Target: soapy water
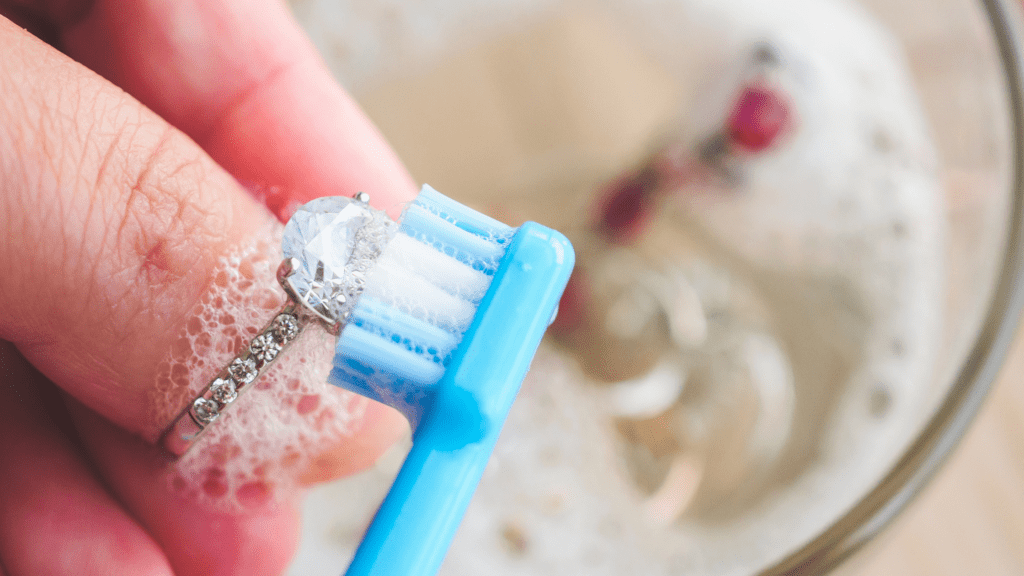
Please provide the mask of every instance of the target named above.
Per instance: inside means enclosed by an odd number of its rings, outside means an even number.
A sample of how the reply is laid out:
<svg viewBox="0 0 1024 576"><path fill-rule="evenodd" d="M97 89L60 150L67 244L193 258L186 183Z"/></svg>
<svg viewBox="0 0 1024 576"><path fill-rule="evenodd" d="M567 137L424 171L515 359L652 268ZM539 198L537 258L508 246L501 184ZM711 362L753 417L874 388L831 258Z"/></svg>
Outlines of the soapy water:
<svg viewBox="0 0 1024 576"><path fill-rule="evenodd" d="M682 135L681 170L663 193L668 196L637 238L621 248L580 234L582 271L589 276L595 325L568 336L568 346L589 374L603 381L642 379L649 390L661 375L650 367L676 362L679 407L666 406L660 421L620 420L629 467L643 459L647 476L639 485L667 486L673 466L702 453L694 500L680 501L677 513L720 518L737 514L826 455L849 452L851 441L864 447L875 441L878 460L891 460L902 444L865 430L865 423L884 417L894 438L910 432L913 413L925 406L940 324L943 233L940 208L943 197L936 153L896 52L884 35L855 8L840 2L795 2L767 5L736 0L730 3L665 3L661 15L631 21L656 55L658 24L682 19L671 11L684 10L693 18L719 25L715 49L734 57L691 103L695 114ZM791 110L788 131L771 146L721 153L709 159L705 142L731 120L751 84L782 96ZM629 348L644 351L645 357L608 352ZM625 266L619 252L631 254L636 264ZM680 445L673 450L663 447L669 437ZM738 291L748 293L741 301L728 302Z"/></svg>
<svg viewBox="0 0 1024 576"><path fill-rule="evenodd" d="M886 31L857 5L833 0L611 0L596 3L509 1L470 28L461 24L484 9L474 0L432 6L399 1L378 13L363 4L305 1L296 8L336 71L351 84L412 166L433 180L471 183L451 195L514 219L534 219L567 233L577 249L579 267L562 306L558 346L544 347L526 381L442 574L537 574L746 574L764 566L816 535L866 492L901 452L941 391L933 371L942 323L944 232L942 168L900 50ZM641 174L660 156L657 170L675 170L650 197L640 226L619 238L594 224L600 200L621 176ZM786 111L763 125L736 102ZM438 169L461 161L459 174ZM300 557L294 573L311 573ZM744 146L716 139L724 133Z"/></svg>
<svg viewBox="0 0 1024 576"><path fill-rule="evenodd" d="M482 486L463 531L452 550L446 573L562 573L585 563L592 574L750 573L810 538L864 493L900 452L927 410L940 327L943 239L939 167L935 149L896 47L858 8L843 2L694 2L609 3L613 21L680 86L693 90L654 157L674 156L673 170L641 227L624 241L594 233L592 223L573 227L579 265L576 299L583 309L581 324L562 328L561 349L578 365L552 363L546 385L528 387L521 398L561 396L560 402L591 404L589 409L564 408L578 421L543 418L552 408L544 402L524 402L509 423L516 446L495 456L497 468L529 470L510 479L499 473ZM730 122L751 85L778 95L787 104L789 124L756 147L714 143ZM574 435L580 419L602 431L584 459L551 456L546 436ZM693 61L678 57L680 38L693 45ZM556 549L545 544L561 529L571 533ZM553 511L542 506L551 493L564 495ZM601 184L582 190L582 197L601 198ZM508 546L510 525L527 545ZM548 216L531 210L526 198L520 210L538 219ZM566 480L570 473L606 482ZM525 423L546 419L544 430Z"/></svg>

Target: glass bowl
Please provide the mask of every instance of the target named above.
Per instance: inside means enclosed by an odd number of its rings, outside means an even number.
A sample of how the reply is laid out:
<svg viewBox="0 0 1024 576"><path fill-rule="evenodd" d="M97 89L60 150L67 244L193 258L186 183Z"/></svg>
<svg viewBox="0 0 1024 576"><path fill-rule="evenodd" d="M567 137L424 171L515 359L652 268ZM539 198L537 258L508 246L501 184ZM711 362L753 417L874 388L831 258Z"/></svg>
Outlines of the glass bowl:
<svg viewBox="0 0 1024 576"><path fill-rule="evenodd" d="M537 0L360 3L335 0L301 0L293 9L335 71L394 145L417 179L513 224L528 218L564 230L578 247L581 266L550 341L543 347L442 573L737 574L824 574L865 545L917 494L963 435L1003 361L1021 310L1022 95L1018 7L1007 1L784 0L773 2L690 0L599 1ZM362 476L315 490L306 507L304 540L293 573L313 574L310 565L344 561L401 459L400 449Z"/></svg>

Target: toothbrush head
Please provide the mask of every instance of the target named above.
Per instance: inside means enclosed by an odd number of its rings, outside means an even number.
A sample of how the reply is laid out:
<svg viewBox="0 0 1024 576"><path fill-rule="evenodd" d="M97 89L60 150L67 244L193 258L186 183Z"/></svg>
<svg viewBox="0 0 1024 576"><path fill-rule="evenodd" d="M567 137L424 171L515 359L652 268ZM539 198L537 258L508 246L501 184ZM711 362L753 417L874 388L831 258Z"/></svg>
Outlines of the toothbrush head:
<svg viewBox="0 0 1024 576"><path fill-rule="evenodd" d="M553 318L574 263L573 248L563 234L529 221L516 230L460 204L425 186L416 200L405 209L398 233L390 240L366 280L365 289L339 339L330 382L397 408L408 418L414 432L412 448L398 476L371 524L346 574L353 576L396 574L435 575L486 466L502 426L543 335Z"/></svg>

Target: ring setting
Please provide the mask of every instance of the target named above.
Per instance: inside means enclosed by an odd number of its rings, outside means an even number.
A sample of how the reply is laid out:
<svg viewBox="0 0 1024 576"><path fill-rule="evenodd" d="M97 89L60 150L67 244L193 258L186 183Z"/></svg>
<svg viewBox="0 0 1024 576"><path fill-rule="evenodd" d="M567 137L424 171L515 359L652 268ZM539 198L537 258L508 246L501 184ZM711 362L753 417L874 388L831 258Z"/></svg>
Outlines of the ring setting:
<svg viewBox="0 0 1024 576"><path fill-rule="evenodd" d="M300 207L286 225L282 239L284 258L277 270L277 279L288 297L287 303L209 383L206 387L178 416L164 435L163 445L179 457L191 446L206 427L211 424L246 391L310 324L319 324L335 337L341 333L366 285L366 278L398 226L383 213L368 206L369 196L361 192L351 197L326 197L315 199Z"/></svg>

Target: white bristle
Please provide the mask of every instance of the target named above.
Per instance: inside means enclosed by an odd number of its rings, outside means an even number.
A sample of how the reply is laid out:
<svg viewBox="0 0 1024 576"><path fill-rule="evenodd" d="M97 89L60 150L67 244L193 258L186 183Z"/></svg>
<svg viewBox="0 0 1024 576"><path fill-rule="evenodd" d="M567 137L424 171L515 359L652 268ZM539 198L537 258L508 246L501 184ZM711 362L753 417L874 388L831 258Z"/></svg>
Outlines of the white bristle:
<svg viewBox="0 0 1024 576"><path fill-rule="evenodd" d="M448 293L475 304L482 298L490 282L489 276L454 258L441 253L434 248L400 233L392 240L388 250L382 254L377 266L384 269L402 269L418 276Z"/></svg>
<svg viewBox="0 0 1024 576"><path fill-rule="evenodd" d="M369 276L364 294L416 318L423 320L449 331L459 333L463 332L472 320L476 310L476 305L462 298L455 296L440 288L432 282L406 268L396 259L382 259ZM436 251L431 251L434 256L427 261L446 265L455 259Z"/></svg>

